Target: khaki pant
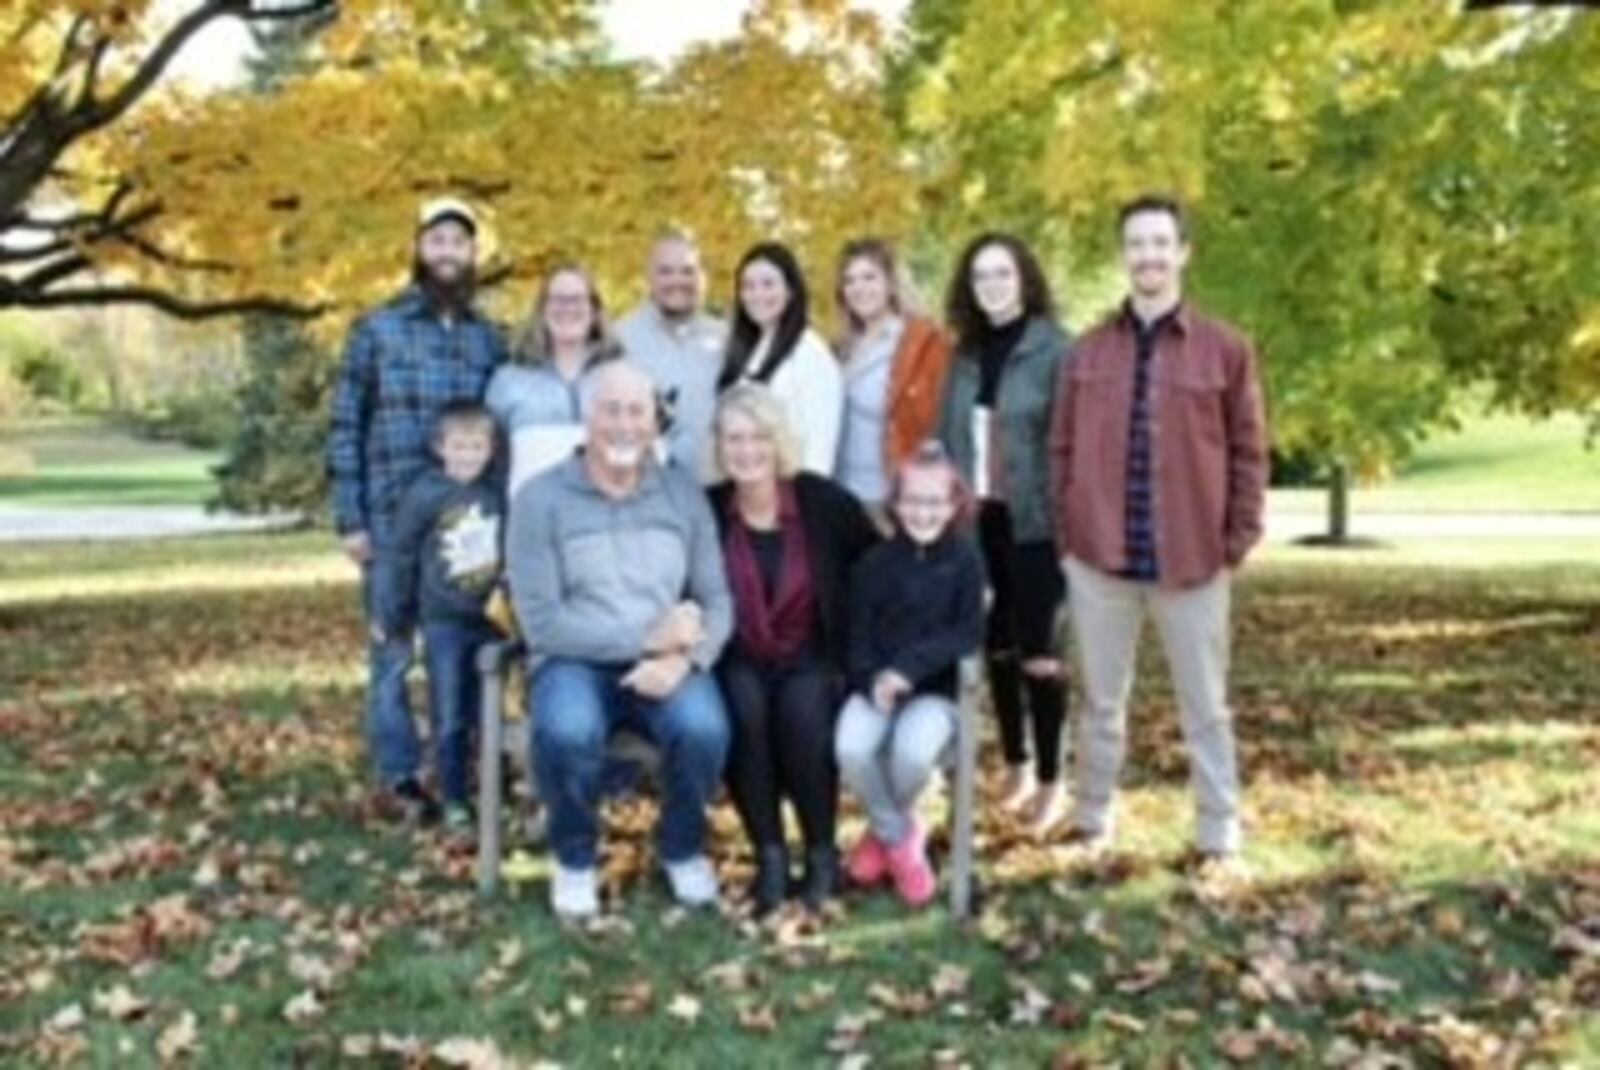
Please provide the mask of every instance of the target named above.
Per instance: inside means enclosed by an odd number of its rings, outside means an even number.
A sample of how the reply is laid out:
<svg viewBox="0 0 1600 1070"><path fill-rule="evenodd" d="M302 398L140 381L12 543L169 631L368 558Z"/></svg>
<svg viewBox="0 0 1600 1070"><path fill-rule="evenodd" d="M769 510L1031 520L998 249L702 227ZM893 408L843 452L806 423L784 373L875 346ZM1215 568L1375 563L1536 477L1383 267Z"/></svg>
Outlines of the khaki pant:
<svg viewBox="0 0 1600 1070"><path fill-rule="evenodd" d="M1114 832L1116 791L1125 756L1127 707L1135 673L1136 654L1143 617L1148 613L1156 623L1175 690L1190 761L1190 778L1197 809L1196 846L1208 852L1237 852L1242 840L1239 816L1240 792L1231 712L1227 704L1227 678L1229 661L1231 576L1226 570L1200 587L1175 591L1111 576L1070 557L1066 562L1069 592L1068 605L1077 641L1085 703L1077 724L1075 824L1086 832L1109 835Z"/></svg>

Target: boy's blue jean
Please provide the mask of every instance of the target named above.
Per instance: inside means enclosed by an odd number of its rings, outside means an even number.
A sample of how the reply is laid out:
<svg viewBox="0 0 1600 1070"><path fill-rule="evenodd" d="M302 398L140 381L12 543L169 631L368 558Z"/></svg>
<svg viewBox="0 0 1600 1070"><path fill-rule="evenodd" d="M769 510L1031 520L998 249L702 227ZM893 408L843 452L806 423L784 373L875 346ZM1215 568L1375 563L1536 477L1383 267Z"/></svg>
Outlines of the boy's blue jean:
<svg viewBox="0 0 1600 1070"><path fill-rule="evenodd" d="M646 700L619 686L628 666L604 666L557 658L543 662L530 680L530 707L534 712L531 759L548 809L550 844L561 866L571 869L592 869L597 859L598 815L607 740L613 731L623 726L652 740L662 751L662 806L658 848L663 862L680 863L702 853L706 829L706 811L720 783L730 737L727 715L718 687L709 673L692 671L673 694L661 701Z"/></svg>
<svg viewBox="0 0 1600 1070"><path fill-rule="evenodd" d="M430 706L430 720L438 781L443 801L447 804L465 804L470 796L469 776L479 720L481 680L475 663L478 648L498 637L496 631L486 622L425 621L423 627L424 656Z"/></svg>
<svg viewBox="0 0 1600 1070"><path fill-rule="evenodd" d="M383 642L374 641L369 633L377 619L376 606L380 604L380 586L389 583L388 570L376 564L382 559L383 549L375 547L373 561L363 566L363 593L368 631L368 681L365 711L365 726L369 755L381 784L390 787L417 774L421 758L419 741L407 691L407 680L414 658L413 635L387 636Z"/></svg>

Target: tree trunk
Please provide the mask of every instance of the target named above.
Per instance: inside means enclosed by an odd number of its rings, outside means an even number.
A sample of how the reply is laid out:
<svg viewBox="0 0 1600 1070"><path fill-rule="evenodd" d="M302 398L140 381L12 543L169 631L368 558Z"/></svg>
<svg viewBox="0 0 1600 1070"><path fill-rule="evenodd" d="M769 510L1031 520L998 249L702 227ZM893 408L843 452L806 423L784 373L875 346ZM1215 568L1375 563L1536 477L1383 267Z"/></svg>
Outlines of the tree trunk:
<svg viewBox="0 0 1600 1070"><path fill-rule="evenodd" d="M1328 518L1327 542L1334 544L1342 544L1349 541L1349 470L1343 462L1335 462L1331 468L1329 477Z"/></svg>

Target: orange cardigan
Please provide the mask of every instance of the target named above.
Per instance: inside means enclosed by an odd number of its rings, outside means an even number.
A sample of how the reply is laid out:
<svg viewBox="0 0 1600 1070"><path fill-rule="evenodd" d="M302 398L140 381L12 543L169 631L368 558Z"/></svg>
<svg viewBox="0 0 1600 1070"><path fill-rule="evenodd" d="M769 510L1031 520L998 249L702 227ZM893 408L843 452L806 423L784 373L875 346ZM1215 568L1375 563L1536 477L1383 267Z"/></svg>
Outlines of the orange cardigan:
<svg viewBox="0 0 1600 1070"><path fill-rule="evenodd" d="M924 317L907 318L903 335L894 359L889 392L889 409L885 445L885 460L891 474L926 440L936 435L946 378L952 355L952 346L940 326Z"/></svg>

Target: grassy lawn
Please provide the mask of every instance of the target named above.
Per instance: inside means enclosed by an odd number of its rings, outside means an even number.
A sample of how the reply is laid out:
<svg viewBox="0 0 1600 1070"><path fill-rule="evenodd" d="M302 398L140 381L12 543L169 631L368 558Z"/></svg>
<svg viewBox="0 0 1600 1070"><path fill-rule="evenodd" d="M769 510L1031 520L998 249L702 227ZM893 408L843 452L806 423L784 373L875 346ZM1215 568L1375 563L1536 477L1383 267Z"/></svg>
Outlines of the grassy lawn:
<svg viewBox="0 0 1600 1070"><path fill-rule="evenodd" d="M566 932L552 922L538 881L485 908L472 896L469 855L456 845L383 825L361 789L359 628L348 573L319 536L255 536L133 547L22 549L0 560L0 1064L155 1065L164 1055L202 1065L489 1065L484 1052L569 1065L1059 1066L1217 1064L1379 1066L1595 1065L1600 1046L1600 565L1580 547L1479 547L1472 564L1430 561L1411 548L1352 557L1276 550L1249 573L1238 597L1237 709L1253 837L1248 881L1195 883L1177 865L1191 820L1174 710L1159 686L1142 689L1132 730L1125 836L1112 858L1085 864L1058 844L1031 845L990 811L981 819L984 915L963 932L939 908L914 917L880 897L854 897L820 930L789 921L766 931L670 911L648 865L649 803L615 807L605 876L621 910L593 933ZM717 813L719 863L737 881L748 865L726 808Z"/></svg>
<svg viewBox="0 0 1600 1070"><path fill-rule="evenodd" d="M1600 510L1600 449L1584 449L1585 423L1576 416L1563 416L1536 423L1513 415L1471 416L1460 432L1438 434L1398 469L1393 479L1375 486L1358 488L1351 497L1354 513L1443 512L1564 512ZM1326 494L1315 490L1274 491L1273 506L1297 511L1318 512L1326 510Z"/></svg>
<svg viewBox="0 0 1600 1070"><path fill-rule="evenodd" d="M1352 499L1355 513L1455 512L1541 512L1600 511L1600 452L1585 449L1583 421L1569 416L1538 423L1511 416L1474 417L1460 433L1443 434L1425 445L1385 484L1357 489ZM219 456L173 444L144 441L90 418L31 419L0 429L0 503L61 506L201 504L215 492L210 470ZM1326 510L1325 492L1314 490L1274 490L1273 509L1320 514ZM26 457L32 467L22 475L9 474L16 457Z"/></svg>
<svg viewBox="0 0 1600 1070"><path fill-rule="evenodd" d="M21 421L0 430L0 450L13 460L0 467L0 503L45 506L199 505L210 499L215 489L210 470L220 456L175 444L142 440L92 417L64 417ZM22 470L18 472L17 457L23 460Z"/></svg>

